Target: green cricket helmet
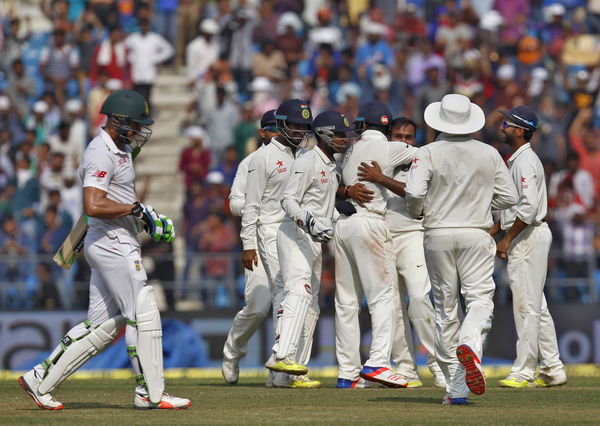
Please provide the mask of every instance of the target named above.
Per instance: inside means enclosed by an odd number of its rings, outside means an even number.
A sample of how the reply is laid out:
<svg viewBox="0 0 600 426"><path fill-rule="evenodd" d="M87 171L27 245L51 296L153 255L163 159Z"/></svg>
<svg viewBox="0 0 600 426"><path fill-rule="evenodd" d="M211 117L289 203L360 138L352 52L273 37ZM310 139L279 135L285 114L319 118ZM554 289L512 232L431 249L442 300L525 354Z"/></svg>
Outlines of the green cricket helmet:
<svg viewBox="0 0 600 426"><path fill-rule="evenodd" d="M137 92L132 90L120 90L114 92L108 96L102 106L100 113L112 117L133 121L145 126L155 123L149 116L149 106L143 96Z"/></svg>

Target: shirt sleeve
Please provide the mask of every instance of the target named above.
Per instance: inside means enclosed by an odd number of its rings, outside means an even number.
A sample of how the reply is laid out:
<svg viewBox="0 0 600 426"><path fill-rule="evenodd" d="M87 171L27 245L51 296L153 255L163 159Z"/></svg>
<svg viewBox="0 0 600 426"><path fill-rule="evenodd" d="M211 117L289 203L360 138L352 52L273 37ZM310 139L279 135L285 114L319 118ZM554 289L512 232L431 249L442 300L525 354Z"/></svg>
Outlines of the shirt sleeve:
<svg viewBox="0 0 600 426"><path fill-rule="evenodd" d="M388 142L388 155L391 167L394 168L400 165L410 163L413 159L418 149L403 142Z"/></svg>
<svg viewBox="0 0 600 426"><path fill-rule="evenodd" d="M493 198L491 207L495 210L503 210L511 207L517 203L519 199L517 191L514 183L506 166L499 153L496 153L496 169L495 173Z"/></svg>
<svg viewBox="0 0 600 426"><path fill-rule="evenodd" d="M242 214L241 233L241 237L244 250L256 249L256 230L262 197L265 191L268 178L268 172L265 158L266 152L262 155L258 153L251 161L248 169L247 180L245 191L245 200Z"/></svg>
<svg viewBox="0 0 600 426"><path fill-rule="evenodd" d="M430 151L426 149L419 149L413 159L413 163L406 179L405 198L407 202L409 214L414 218L418 218L422 216L423 204L428 191L429 186L432 174L432 165Z"/></svg>
<svg viewBox="0 0 600 426"><path fill-rule="evenodd" d="M532 224L538 211L538 195L537 182L538 178L536 175L535 168L528 164L527 166L518 170L520 182L517 183L517 190L519 197L518 205L516 214L521 220L527 224Z"/></svg>
<svg viewBox="0 0 600 426"><path fill-rule="evenodd" d="M158 34L156 34L156 40L157 50L155 60L155 64L159 64L169 59L174 55L175 51L173 47L165 38Z"/></svg>
<svg viewBox="0 0 600 426"><path fill-rule="evenodd" d="M108 155L112 155L110 152L102 153L95 150L88 150L83 158L83 187L95 187L108 193L109 188L109 184L115 172L115 165L113 159Z"/></svg>
<svg viewBox="0 0 600 426"><path fill-rule="evenodd" d="M300 205L304 195L310 186L313 180L313 173L311 173L311 161L307 161L309 158L302 158L302 157L293 163L290 175L282 195L281 204L283 209L288 217L292 218L296 223L299 219L304 221L303 214L303 210Z"/></svg>
<svg viewBox="0 0 600 426"><path fill-rule="evenodd" d="M229 197L230 205L230 210L234 216L242 216L245 199L245 190L247 178L248 164L247 162L242 162L239 166L236 173L231 189Z"/></svg>

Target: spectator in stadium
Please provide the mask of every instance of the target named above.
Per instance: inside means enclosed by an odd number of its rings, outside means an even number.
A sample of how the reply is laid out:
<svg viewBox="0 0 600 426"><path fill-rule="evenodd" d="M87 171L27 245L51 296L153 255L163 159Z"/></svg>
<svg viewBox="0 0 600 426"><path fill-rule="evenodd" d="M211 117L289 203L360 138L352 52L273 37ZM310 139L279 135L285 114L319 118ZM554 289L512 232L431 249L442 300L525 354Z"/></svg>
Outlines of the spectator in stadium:
<svg viewBox="0 0 600 426"><path fill-rule="evenodd" d="M238 152L234 146L229 146L231 147L226 148L223 161L213 168L213 171L220 173L224 179L224 186L231 187L237 171L239 163L239 159ZM254 130L256 133L256 128Z"/></svg>
<svg viewBox="0 0 600 426"><path fill-rule="evenodd" d="M65 113L66 111L65 121L69 123L70 127L69 145L78 146L82 152L88 140L86 136L87 128L86 122L84 120L82 114L82 102L78 99L69 99L65 105Z"/></svg>
<svg viewBox="0 0 600 426"><path fill-rule="evenodd" d="M575 191L586 208L591 209L594 203L594 196L595 192L593 178L590 172L581 168L579 158L576 153L570 153L567 156L565 169L558 171L552 175L549 182L548 197L551 199L555 198L560 188L570 187Z"/></svg>
<svg viewBox="0 0 600 426"><path fill-rule="evenodd" d="M0 255L13 257L0 262L0 280L4 282L15 282L24 281L28 275L30 265L26 258L29 253L29 249L31 242L27 241L28 237L20 232L18 224L16 220L12 218L7 218L2 225L2 231L0 234Z"/></svg>
<svg viewBox="0 0 600 426"><path fill-rule="evenodd" d="M227 221L225 215L222 213L211 212L203 222L200 227L200 238L198 246L198 251L205 253L221 253L225 254L230 253L235 249L239 239L238 234L234 229L230 221ZM227 255L222 258L209 258L204 261L203 276L208 279L221 279L225 278L232 273L233 264Z"/></svg>
<svg viewBox="0 0 600 426"><path fill-rule="evenodd" d="M225 87L219 86L216 91L217 97L217 101L214 109L202 112L202 121L206 128L211 144L211 150L214 156L212 161L222 161L225 149L229 146L234 144L234 130L239 122L239 112L237 107L232 101L228 99Z"/></svg>
<svg viewBox="0 0 600 426"><path fill-rule="evenodd" d="M600 147L599 130L590 127L593 112L591 109L583 109L578 112L569 129L568 134L569 143L572 149L578 154L581 166L583 169L588 171L593 177L595 193L595 200L600 200Z"/></svg>
<svg viewBox="0 0 600 426"><path fill-rule="evenodd" d="M130 80L130 71L127 56L127 49L122 35L122 31L120 27L114 27L109 29L108 37L97 46L93 51L93 55L91 63L90 76L91 87L96 86L98 78L98 73L101 68L109 79L117 79L121 81L124 87L128 87Z"/></svg>
<svg viewBox="0 0 600 426"><path fill-rule="evenodd" d="M266 39L262 42L260 51L254 54L252 61L252 74L256 77L265 77L275 82L278 81L283 80L286 74L287 64L285 57L281 51L277 49L274 41L270 39Z"/></svg>
<svg viewBox="0 0 600 426"><path fill-rule="evenodd" d="M76 170L79 166L83 148L79 141L72 139L70 134L71 130L71 124L63 120L58 127L58 132L52 135L48 138L48 142L53 153L61 153L64 157L64 170Z"/></svg>
<svg viewBox="0 0 600 426"><path fill-rule="evenodd" d="M52 274L51 269L49 264L40 262L37 265L35 272L35 277L36 291L33 304L34 308L49 310L57 310L62 308L62 305L59 291L56 284L56 281Z"/></svg>
<svg viewBox="0 0 600 426"><path fill-rule="evenodd" d="M81 201L82 197L82 187L77 176L75 171L66 171L63 176L63 182L60 191L60 196L62 208L66 211L75 222L83 213L83 210Z"/></svg>
<svg viewBox="0 0 600 426"><path fill-rule="evenodd" d="M8 81L7 94L10 99L11 103L14 107L14 111L20 120L23 120L29 111L29 99L35 95L35 84L33 78L25 73L25 67L22 59L19 58L13 61L11 69L8 75Z"/></svg>
<svg viewBox="0 0 600 426"><path fill-rule="evenodd" d="M278 49L282 52L286 60L288 67L295 65L302 60L304 53L304 39L297 34L302 28L302 23L298 17L298 16L291 12L287 12L282 14L279 20L276 41Z"/></svg>
<svg viewBox="0 0 600 426"><path fill-rule="evenodd" d="M128 50L128 60L131 67L131 77L133 84L133 89L141 94L147 101L150 105L152 88L156 79L158 70L158 65L173 57L175 52L173 46L159 34L155 33L150 30L150 21L145 18L139 20L140 28L140 32L129 35L125 41L125 45Z"/></svg>
<svg viewBox="0 0 600 426"><path fill-rule="evenodd" d="M169 42L171 46L176 46L177 36L177 9L179 6L179 0L156 0L154 7L156 30Z"/></svg>
<svg viewBox="0 0 600 426"><path fill-rule="evenodd" d="M332 23L333 14L331 8L327 7L323 7L318 10L317 15L318 25L311 29L308 34L308 43L309 51L314 51L322 44L329 44L337 51L341 50L343 42L342 37L342 32L338 26Z"/></svg>
<svg viewBox="0 0 600 426"><path fill-rule="evenodd" d="M5 129L9 131L9 142L11 145L15 145L19 143L23 140L24 136L23 130L21 126L19 118L13 110L9 96L0 95L0 129Z"/></svg>
<svg viewBox="0 0 600 426"><path fill-rule="evenodd" d="M185 47L186 57L187 74L189 83L195 86L198 80L201 80L210 67L216 62L219 56L219 45L217 37L219 29L218 25L213 19L204 19L200 25L200 34Z"/></svg>
<svg viewBox="0 0 600 426"><path fill-rule="evenodd" d="M7 30L4 35L4 42L0 44L0 69L7 71L9 70L12 63L16 60L22 57L26 47L26 44L31 36L31 22L30 18L26 18L27 29L25 31L21 26L21 18L14 16L12 17L8 17L7 21L9 24Z"/></svg>
<svg viewBox="0 0 600 426"><path fill-rule="evenodd" d="M252 46L252 34L255 26L253 12L251 8L243 5L241 1L239 6L235 9L224 24L221 34L223 38L225 49L234 78L237 84L240 96L245 97L248 95L248 84L251 77L252 57L253 53Z"/></svg>
<svg viewBox="0 0 600 426"><path fill-rule="evenodd" d="M66 42L66 35L64 30L59 29L55 29L53 33L53 43L42 50L40 60L40 71L46 83L46 89L53 90L56 101L61 108L64 103L66 96L67 85L70 80L76 76L76 72L79 65L79 54L77 48L71 44Z"/></svg>
<svg viewBox="0 0 600 426"><path fill-rule="evenodd" d="M210 140L205 130L199 126L190 126L185 130L184 134L190 140L190 145L181 152L179 164L179 170L183 172L186 187L190 192L195 182L204 182L209 170L212 160L212 155L210 149Z"/></svg>
<svg viewBox="0 0 600 426"><path fill-rule="evenodd" d="M257 144L256 135L257 129L256 116L254 112L254 107L253 102L250 101L243 104L241 110L241 120L234 130L235 140L235 149L240 159L243 158L249 153L257 149Z"/></svg>

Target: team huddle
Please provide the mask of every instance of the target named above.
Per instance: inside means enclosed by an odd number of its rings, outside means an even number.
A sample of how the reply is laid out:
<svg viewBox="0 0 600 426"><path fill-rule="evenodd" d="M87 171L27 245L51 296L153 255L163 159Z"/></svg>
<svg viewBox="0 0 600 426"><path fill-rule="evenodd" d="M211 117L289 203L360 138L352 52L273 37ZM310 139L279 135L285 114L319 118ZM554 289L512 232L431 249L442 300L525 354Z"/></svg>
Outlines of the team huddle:
<svg viewBox="0 0 600 426"><path fill-rule="evenodd" d="M239 360L245 356L249 340L273 306L275 337L271 355L264 365L269 371L267 387L318 388L321 384L307 375L313 335L319 315L318 297L322 259L322 243L332 243L335 259L336 288L335 293L336 352L339 368L337 388L365 388L377 383L390 388L422 387L416 366L411 324L428 353L428 364L436 386L447 390L443 404L466 405L469 391L476 395L485 393L486 382L481 363L483 344L492 324L494 284L493 277L495 255L507 260L518 335L517 356L510 375L499 383L505 387L556 386L567 382L559 356L554 327L543 293L552 234L544 221L547 197L543 167L528 143L538 126L538 117L524 105L505 112L500 135L514 152L506 165L496 149L471 137L485 125L485 113L465 96L452 94L428 106L424 116L426 124L440 133L436 141L419 149L414 146L417 125L403 117L393 120L386 105L375 102L363 104L351 128L349 118L335 111L325 111L313 118L309 106L297 99L283 102L278 109L265 113L261 121L262 147L241 162L230 195L232 213L242 217L243 262L246 273L245 307L236 315L225 345L222 372L225 380L234 385L239 379ZM364 297L371 317L372 341L367 361L361 363L359 313ZM506 233L497 245L493 237L502 230ZM315 145L310 149L309 135L314 135Z"/></svg>
<svg viewBox="0 0 600 426"><path fill-rule="evenodd" d="M386 105L374 102L362 105L352 127L349 118L336 111L325 111L313 118L310 106L295 98L264 114L259 132L263 145L240 163L231 191L229 204L234 215L241 216L246 305L235 317L223 351L222 377L233 385L239 380L239 362L246 354L248 342L272 307L275 331L272 353L265 365L269 372L267 387L318 388L321 384L307 376L313 337L318 318L323 243L329 243L335 253L335 308L336 354L339 366L337 388L364 388L378 384L392 388L423 387L417 371L411 324L428 354L428 364L436 387L447 389L443 404L466 405L469 391L477 395L485 393L486 381L480 362L485 338L492 325L494 284L493 277L495 255L507 260L518 337L517 356L510 375L499 383L505 387L554 386L568 381L559 357L554 326L543 293L552 234L545 222L547 199L543 165L528 143L539 124L534 111L522 105L505 112L500 134L513 151L507 167L496 149L471 137L485 125L484 112L463 95L450 94L425 109L425 123L441 134L434 143L415 148L416 125L406 118L393 119ZM89 219L83 247L91 270L88 318L66 334L48 358L19 378L20 385L41 409L58 410L64 406L50 394L85 362L111 344L124 324L125 339L136 381L134 407L142 409L177 409L190 407L190 401L164 392L161 320L153 292L142 264L138 232L146 231L157 242L171 243L176 236L172 220L137 200L132 159L151 135L148 105L139 93L123 89L110 95L101 108L108 121L86 148L79 172L84 189L83 206ZM372 340L367 361L361 362L359 314L364 298L371 316ZM502 230L506 232L497 245L493 237Z"/></svg>

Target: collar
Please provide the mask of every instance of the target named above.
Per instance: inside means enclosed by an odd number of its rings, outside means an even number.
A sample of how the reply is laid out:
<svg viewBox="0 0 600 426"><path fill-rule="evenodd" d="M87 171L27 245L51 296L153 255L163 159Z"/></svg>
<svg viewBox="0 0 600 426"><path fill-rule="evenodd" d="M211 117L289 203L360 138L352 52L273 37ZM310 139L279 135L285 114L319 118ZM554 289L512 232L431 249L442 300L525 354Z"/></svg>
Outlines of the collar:
<svg viewBox="0 0 600 426"><path fill-rule="evenodd" d="M516 151L511 155L507 162L509 166L515 161L518 156L526 150L529 149L531 149L530 143L528 142L523 145Z"/></svg>
<svg viewBox="0 0 600 426"><path fill-rule="evenodd" d="M272 138L270 144L268 145L272 145L279 149L280 151L287 152L291 155L294 156L292 152L291 148L283 144L274 138Z"/></svg>
<svg viewBox="0 0 600 426"><path fill-rule="evenodd" d="M332 162L328 156L316 145L313 148L317 154L322 160L326 165L328 165L332 164Z"/></svg>
<svg viewBox="0 0 600 426"><path fill-rule="evenodd" d="M127 150L127 146L125 147L126 151L121 151L116 145L108 133L102 128L100 128L98 132L98 136L102 139L111 152L118 155L122 155L126 153L129 153L129 150Z"/></svg>
<svg viewBox="0 0 600 426"><path fill-rule="evenodd" d="M442 140L452 142L461 142L468 141L473 139L472 134L466 134L460 135L445 133L440 133L440 134L436 139L436 141Z"/></svg>

